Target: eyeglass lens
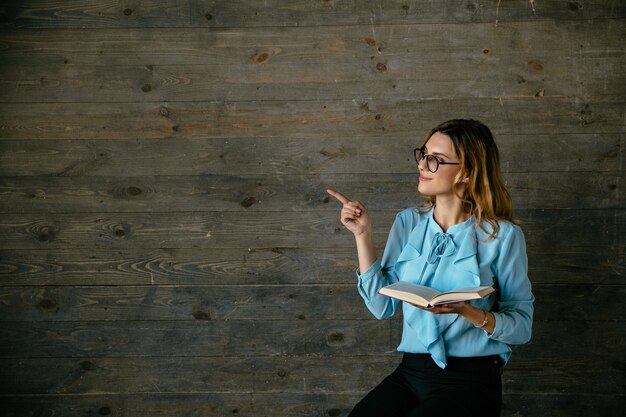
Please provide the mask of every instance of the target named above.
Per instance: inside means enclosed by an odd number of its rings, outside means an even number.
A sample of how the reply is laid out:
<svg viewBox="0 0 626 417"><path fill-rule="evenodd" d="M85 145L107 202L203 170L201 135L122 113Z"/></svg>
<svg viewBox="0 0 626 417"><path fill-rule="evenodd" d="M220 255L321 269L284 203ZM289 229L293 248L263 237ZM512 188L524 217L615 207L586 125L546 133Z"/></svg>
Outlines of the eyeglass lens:
<svg viewBox="0 0 626 417"><path fill-rule="evenodd" d="M416 159L416 161L419 166L420 161L426 158L426 165L428 170L433 173L437 171L439 167L439 162L437 158L431 155L426 155L423 149L417 149L415 153Z"/></svg>

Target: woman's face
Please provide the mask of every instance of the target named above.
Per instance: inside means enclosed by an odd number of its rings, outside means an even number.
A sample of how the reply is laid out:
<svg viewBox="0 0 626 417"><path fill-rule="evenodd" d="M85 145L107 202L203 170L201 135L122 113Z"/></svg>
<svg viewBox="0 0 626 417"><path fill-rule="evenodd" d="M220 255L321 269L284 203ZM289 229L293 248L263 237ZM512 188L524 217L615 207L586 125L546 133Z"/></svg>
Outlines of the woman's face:
<svg viewBox="0 0 626 417"><path fill-rule="evenodd" d="M425 158L419 162L419 180L418 191L422 194L429 196L436 196L440 197L447 196L454 196L453 187L455 178L460 169L460 165L452 165L440 164L436 172L430 172L427 167ZM425 153L434 156L441 162L460 162L454 150L453 142L450 137L440 132L435 132L428 140L425 145Z"/></svg>

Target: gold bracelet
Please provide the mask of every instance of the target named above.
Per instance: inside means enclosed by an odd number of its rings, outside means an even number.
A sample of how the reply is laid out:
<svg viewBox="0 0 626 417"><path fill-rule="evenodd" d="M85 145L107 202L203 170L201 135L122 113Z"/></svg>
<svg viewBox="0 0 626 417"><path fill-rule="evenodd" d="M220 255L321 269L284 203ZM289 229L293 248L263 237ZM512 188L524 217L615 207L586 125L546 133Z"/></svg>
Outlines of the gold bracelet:
<svg viewBox="0 0 626 417"><path fill-rule="evenodd" d="M484 309L483 311L484 315L483 321L481 325L473 325L477 328L484 328L488 323L487 313Z"/></svg>

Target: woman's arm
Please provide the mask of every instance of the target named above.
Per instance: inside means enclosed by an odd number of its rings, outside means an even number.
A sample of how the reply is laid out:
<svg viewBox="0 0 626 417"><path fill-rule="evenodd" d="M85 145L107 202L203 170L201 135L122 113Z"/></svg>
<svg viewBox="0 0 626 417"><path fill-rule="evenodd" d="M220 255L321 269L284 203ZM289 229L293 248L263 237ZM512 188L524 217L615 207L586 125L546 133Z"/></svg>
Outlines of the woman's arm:
<svg viewBox="0 0 626 417"><path fill-rule="evenodd" d="M326 191L342 203L341 220L345 227L352 232L355 238L358 256L359 268L357 272L358 282L357 288L367 307L376 318L381 319L392 316L400 303L396 300L378 294L378 290L382 287L398 281L392 266L394 262L390 260L390 265L385 266L378 260L373 239L372 228L368 212L363 204L357 201L352 201L339 192L330 189ZM403 226L397 218L391 230L384 258L394 258L399 254L398 237L399 230Z"/></svg>
<svg viewBox="0 0 626 417"><path fill-rule="evenodd" d="M508 231L504 239L500 252L495 265L495 272L499 285L499 291L498 310L493 312L495 324L495 328L490 336L493 339L509 344L525 344L531 339L534 307L534 298L528 274L528 263L524 236L520 228L509 224Z"/></svg>

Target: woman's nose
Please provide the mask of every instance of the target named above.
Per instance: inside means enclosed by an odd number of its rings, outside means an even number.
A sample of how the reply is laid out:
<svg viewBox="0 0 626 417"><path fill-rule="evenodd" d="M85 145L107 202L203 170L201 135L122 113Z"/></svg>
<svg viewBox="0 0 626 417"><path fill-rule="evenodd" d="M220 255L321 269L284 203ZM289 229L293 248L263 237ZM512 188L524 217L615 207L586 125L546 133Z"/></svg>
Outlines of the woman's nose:
<svg viewBox="0 0 626 417"><path fill-rule="evenodd" d="M419 170L422 171L426 170L426 158L423 158L419 160L418 165Z"/></svg>

